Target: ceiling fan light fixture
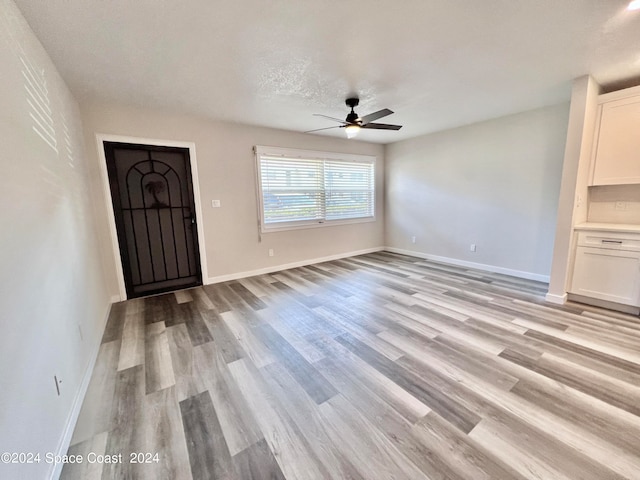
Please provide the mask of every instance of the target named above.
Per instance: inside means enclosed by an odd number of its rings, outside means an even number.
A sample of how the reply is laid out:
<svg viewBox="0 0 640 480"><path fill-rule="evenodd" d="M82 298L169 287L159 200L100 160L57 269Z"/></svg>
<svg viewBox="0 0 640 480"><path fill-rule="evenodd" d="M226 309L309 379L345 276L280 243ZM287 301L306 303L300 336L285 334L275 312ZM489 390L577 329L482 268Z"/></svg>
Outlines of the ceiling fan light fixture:
<svg viewBox="0 0 640 480"><path fill-rule="evenodd" d="M359 125L353 124L345 127L346 134L348 139L354 138L359 132L361 127Z"/></svg>

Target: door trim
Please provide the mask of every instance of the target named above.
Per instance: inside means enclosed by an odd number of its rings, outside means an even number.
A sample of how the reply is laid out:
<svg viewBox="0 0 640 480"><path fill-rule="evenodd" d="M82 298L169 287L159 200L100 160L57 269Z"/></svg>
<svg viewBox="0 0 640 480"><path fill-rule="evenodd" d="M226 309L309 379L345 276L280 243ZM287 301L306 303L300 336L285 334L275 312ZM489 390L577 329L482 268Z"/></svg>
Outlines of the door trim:
<svg viewBox="0 0 640 480"><path fill-rule="evenodd" d="M195 146L195 142L188 142L169 140L155 139L96 133L96 138L103 194L106 204L111 239L113 260L115 264L119 293L119 301L127 300L122 261L116 227L115 216L108 176L104 142L112 142L147 145L185 148L189 150L193 191L197 222L198 247L200 259L200 268L203 284L208 284L208 277L203 220Z"/></svg>

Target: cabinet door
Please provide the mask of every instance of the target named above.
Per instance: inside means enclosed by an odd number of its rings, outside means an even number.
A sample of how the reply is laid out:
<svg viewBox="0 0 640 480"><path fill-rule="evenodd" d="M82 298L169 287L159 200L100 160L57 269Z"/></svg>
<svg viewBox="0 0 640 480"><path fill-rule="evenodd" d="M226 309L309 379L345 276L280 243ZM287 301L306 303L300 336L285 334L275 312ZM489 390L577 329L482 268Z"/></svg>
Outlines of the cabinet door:
<svg viewBox="0 0 640 480"><path fill-rule="evenodd" d="M640 306L640 252L633 252L610 250L601 248L577 247L571 293L622 304L636 306Z"/></svg>
<svg viewBox="0 0 640 480"><path fill-rule="evenodd" d="M604 185L634 183L640 183L640 95L602 104L599 131L597 141L592 185Z"/></svg>

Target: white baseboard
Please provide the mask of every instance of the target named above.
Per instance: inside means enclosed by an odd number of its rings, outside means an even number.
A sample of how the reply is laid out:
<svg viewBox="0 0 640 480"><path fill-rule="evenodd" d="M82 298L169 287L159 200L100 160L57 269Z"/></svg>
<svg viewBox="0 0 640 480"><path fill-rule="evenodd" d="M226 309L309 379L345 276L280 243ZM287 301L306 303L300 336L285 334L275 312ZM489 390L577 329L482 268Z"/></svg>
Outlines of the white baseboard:
<svg viewBox="0 0 640 480"><path fill-rule="evenodd" d="M78 419L97 359L102 339L102 335L104 331L111 311L111 307L114 302L113 301L108 304L106 313L103 318L102 327L100 330L101 334L99 335L97 345L94 346L93 353L90 358L82 378L81 383L76 393L66 424L63 434L56 450L56 455L62 456L66 455L72 439L74 430ZM48 478L55 480L59 479L64 465L63 463L57 463L52 466L51 474Z"/></svg>
<svg viewBox="0 0 640 480"><path fill-rule="evenodd" d="M569 293L566 298L571 301L593 306L638 316L640 313L640 308L638 307L616 303L584 296L575 294Z"/></svg>
<svg viewBox="0 0 640 480"><path fill-rule="evenodd" d="M234 280L259 275L276 272L289 269L335 260L343 258L372 253L385 250L385 247L376 247L362 250L343 253L319 258L309 259L291 263L267 267L259 269L212 277L207 279L205 284L211 284Z"/></svg>
<svg viewBox="0 0 640 480"><path fill-rule="evenodd" d="M393 247L385 247L385 250L394 253L402 254L458 266L496 273L507 275L520 278L548 283L550 279L549 275L544 275L528 272L511 269L490 265L466 261L448 257L444 257L425 253L401 249Z"/></svg>
<svg viewBox="0 0 640 480"><path fill-rule="evenodd" d="M559 295L548 293L545 296L545 300L550 303L561 305L564 305L567 301L567 297L568 299L567 293L562 294L564 295Z"/></svg>
<svg viewBox="0 0 640 480"><path fill-rule="evenodd" d="M114 295L110 297L110 302L111 304L120 302L121 301L125 300L120 297L120 295Z"/></svg>

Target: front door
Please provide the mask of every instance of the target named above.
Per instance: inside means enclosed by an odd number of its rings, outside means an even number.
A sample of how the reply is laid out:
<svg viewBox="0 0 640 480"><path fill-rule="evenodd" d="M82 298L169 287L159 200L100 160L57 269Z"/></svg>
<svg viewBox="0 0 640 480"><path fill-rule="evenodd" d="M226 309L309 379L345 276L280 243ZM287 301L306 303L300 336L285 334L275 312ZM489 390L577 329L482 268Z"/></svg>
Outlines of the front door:
<svg viewBox="0 0 640 480"><path fill-rule="evenodd" d="M104 142L107 167L126 288L128 298L132 298L195 286L202 284L193 191L190 166L189 150L185 148L155 146L109 142Z"/></svg>

